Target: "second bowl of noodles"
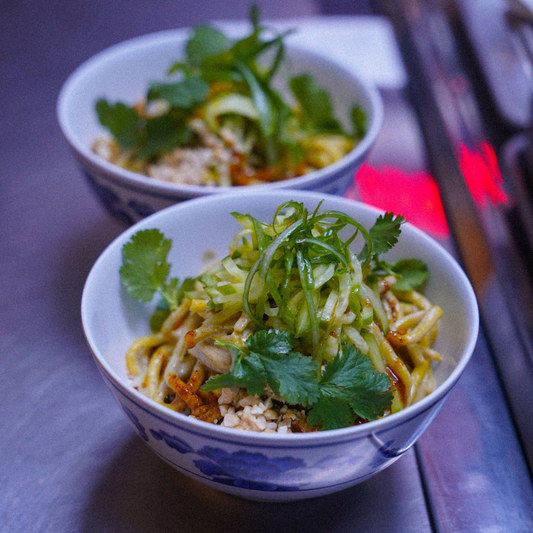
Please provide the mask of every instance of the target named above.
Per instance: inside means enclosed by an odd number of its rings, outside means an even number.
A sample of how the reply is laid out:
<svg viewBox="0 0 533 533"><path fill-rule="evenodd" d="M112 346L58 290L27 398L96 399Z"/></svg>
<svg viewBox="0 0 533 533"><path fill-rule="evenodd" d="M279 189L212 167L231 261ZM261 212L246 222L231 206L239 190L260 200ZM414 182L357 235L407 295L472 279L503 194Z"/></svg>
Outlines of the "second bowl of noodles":
<svg viewBox="0 0 533 533"><path fill-rule="evenodd" d="M94 56L75 70L65 83L58 98L57 111L61 129L91 188L111 215L129 225L169 205L207 195L218 195L233 191L247 194L249 190L296 189L341 194L345 191L376 140L382 124L383 104L378 90L359 75L330 58L293 44L258 28L226 35L213 28L180 29L145 35L118 44ZM203 58L201 70L197 56L191 50L210 48L222 40L225 44L216 56ZM185 103L189 104L186 120L182 118ZM249 47L258 60L251 61Z"/></svg>

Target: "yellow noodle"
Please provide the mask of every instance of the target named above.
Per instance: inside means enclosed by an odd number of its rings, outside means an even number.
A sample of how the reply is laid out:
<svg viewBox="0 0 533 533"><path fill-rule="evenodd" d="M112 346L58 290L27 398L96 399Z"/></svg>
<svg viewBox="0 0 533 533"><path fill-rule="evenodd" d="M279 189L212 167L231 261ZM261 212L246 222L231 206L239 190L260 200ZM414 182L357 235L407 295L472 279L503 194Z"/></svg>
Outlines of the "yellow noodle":
<svg viewBox="0 0 533 533"><path fill-rule="evenodd" d="M404 317L404 309L400 301L392 291L388 291L382 295L382 300L383 306L387 314L388 319L389 323L393 323L400 320Z"/></svg>
<svg viewBox="0 0 533 533"><path fill-rule="evenodd" d="M427 360L424 354L423 348L418 344L409 344L406 348L409 355L412 363L415 367L419 365L424 364Z"/></svg>
<svg viewBox="0 0 533 533"><path fill-rule="evenodd" d="M410 303L400 300L400 307L403 314L409 314L418 311L420 308L414 304Z"/></svg>
<svg viewBox="0 0 533 533"><path fill-rule="evenodd" d="M393 287L392 291L393 290L401 300L416 305L420 309L429 309L433 306L430 301L420 293L416 291L396 291Z"/></svg>
<svg viewBox="0 0 533 533"><path fill-rule="evenodd" d="M420 364L416 366L411 373L411 380L409 392L408 397L407 405L411 405L418 391L420 385L423 379L426 374L430 369L430 365L429 361L425 360Z"/></svg>
<svg viewBox="0 0 533 533"><path fill-rule="evenodd" d="M391 345L376 324L372 322L371 326L371 330L377 341L380 352L389 368L402 383L406 391L410 391L410 374L408 368L395 352ZM402 405L404 406L406 402L402 401Z"/></svg>
<svg viewBox="0 0 533 533"><path fill-rule="evenodd" d="M433 372L430 365L427 370L423 376L413 397L411 399L411 404L415 404L433 391L435 387Z"/></svg>
<svg viewBox="0 0 533 533"><path fill-rule="evenodd" d="M431 346L435 343L438 336L439 325L438 320L430 330L427 336L428 340L429 346Z"/></svg>
<svg viewBox="0 0 533 533"><path fill-rule="evenodd" d="M397 331L391 331L387 337L390 342L396 346L404 346L417 342L425 336L435 325L442 315L442 309L438 306L434 306L428 310L414 329L404 334L402 334Z"/></svg>
<svg viewBox="0 0 533 533"><path fill-rule="evenodd" d="M400 319L392 323L390 328L394 331L402 331L410 329L418 325L421 321L426 315L428 311L421 310L405 315Z"/></svg>
<svg viewBox="0 0 533 533"><path fill-rule="evenodd" d="M193 347L198 343L208 338L219 335L227 335L233 331L233 325L224 324L220 325L203 325L187 333L186 342L189 349Z"/></svg>
<svg viewBox="0 0 533 533"><path fill-rule="evenodd" d="M134 376L138 376L145 371L140 369L146 369L148 365L151 350L165 342L165 335L161 333L155 333L136 340L130 347L126 355L126 365L130 374Z"/></svg>
<svg viewBox="0 0 533 533"><path fill-rule="evenodd" d="M157 394L160 390L161 381L164 368L173 350L173 347L169 345L162 345L156 349L151 357L147 372L145 379L145 387L147 390L147 395L158 402Z"/></svg>
<svg viewBox="0 0 533 533"><path fill-rule="evenodd" d="M441 354L437 351L431 348L424 348L423 351L424 356L428 359L433 360L439 362L443 359L442 358Z"/></svg>
<svg viewBox="0 0 533 533"><path fill-rule="evenodd" d="M161 329L161 333L168 333L173 330L181 324L187 315L189 311L191 304L191 300L187 299L184 299L177 309L173 311L165 321Z"/></svg>

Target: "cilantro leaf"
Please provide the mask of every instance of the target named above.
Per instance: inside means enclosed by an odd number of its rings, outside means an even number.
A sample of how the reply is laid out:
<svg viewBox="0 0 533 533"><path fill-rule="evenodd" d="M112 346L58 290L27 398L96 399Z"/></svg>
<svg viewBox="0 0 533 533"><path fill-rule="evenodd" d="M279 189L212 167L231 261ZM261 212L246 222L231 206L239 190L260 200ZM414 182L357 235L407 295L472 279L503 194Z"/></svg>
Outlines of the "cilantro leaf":
<svg viewBox="0 0 533 533"><path fill-rule="evenodd" d="M343 354L339 354L331 361L327 363L320 382L322 391L337 387L350 387L358 378L360 374L360 370L364 371L368 369L373 369L369 358L361 354L361 351L356 351L354 347L350 345Z"/></svg>
<svg viewBox="0 0 533 533"><path fill-rule="evenodd" d="M382 216L379 216L376 222L369 232L372 239L373 249L373 254L376 255L383 254L393 247L397 242L401 231L400 226L405 222L405 218L401 215L394 217L393 213L389 212Z"/></svg>
<svg viewBox="0 0 533 533"><path fill-rule="evenodd" d="M286 355L292 352L294 341L293 335L286 331L272 330L260 330L248 338L246 343L252 352L260 353L266 356Z"/></svg>
<svg viewBox="0 0 533 533"><path fill-rule="evenodd" d="M167 261L167 256L173 241L167 239L157 228L147 230L141 230L134 234L128 242L122 248L123 263L120 269L121 282L130 295L141 302L150 302L157 291L164 298L170 310L175 309L181 301L185 287L190 286L191 281L189 277L180 286L178 278L167 279L170 272L170 265ZM164 305L159 304L157 311L164 311Z"/></svg>
<svg viewBox="0 0 533 533"><path fill-rule="evenodd" d="M380 215L370 230L369 233L372 243L372 256L375 257L388 251L397 243L401 230L401 226L406 220L402 215L398 215L395 217L393 213L388 212L384 215ZM366 243L363 249L358 256L361 259L365 257L368 249Z"/></svg>
<svg viewBox="0 0 533 533"><path fill-rule="evenodd" d="M193 76L180 81L172 83L167 83L153 82L150 84L147 97L148 101L158 99L162 99L168 102L169 106L187 109L202 103L205 99L209 91L209 87L207 83L197 76Z"/></svg>
<svg viewBox="0 0 533 533"><path fill-rule="evenodd" d="M320 382L320 397L307 416L312 425L322 425L322 430L345 427L353 423L356 415L367 420L373 420L382 415L392 402L392 394L389 390L391 385L388 375L379 372L374 368L370 359L351 345L347 345L343 353L336 356L334 360L327 363Z"/></svg>
<svg viewBox="0 0 533 533"><path fill-rule="evenodd" d="M96 109L99 120L102 125L107 128L122 146L126 148L132 148L137 145L142 134L142 130L144 123L135 110L123 103L119 102L113 104L109 103L105 98L99 98L96 104Z"/></svg>
<svg viewBox="0 0 533 533"><path fill-rule="evenodd" d="M136 156L148 159L161 153L170 151L189 142L192 132L183 120L174 120L169 113L151 118L142 118L136 110L120 102L113 104L104 99L99 99L96 106L99 119L101 124L108 129L122 147L133 150Z"/></svg>
<svg viewBox="0 0 533 533"><path fill-rule="evenodd" d="M145 137L144 142L139 151L138 156L144 158L150 158L155 156L162 152L167 152L171 151L178 146L186 145L192 136L192 131L186 124L175 122L168 114L151 118L146 121Z"/></svg>
<svg viewBox="0 0 533 533"><path fill-rule="evenodd" d="M401 291L417 290L422 287L429 277L429 271L427 265L422 261L418 259L403 259L392 265L387 264L388 268L395 274L400 276L394 286L395 289Z"/></svg>
<svg viewBox="0 0 533 533"><path fill-rule="evenodd" d="M378 417L383 415L386 409L390 407L392 401L393 395L390 389L391 384L387 375L379 372L372 367L372 371L368 373L357 382L357 384L349 388L347 398L351 408L360 417L367 420L374 420Z"/></svg>
<svg viewBox="0 0 533 533"><path fill-rule="evenodd" d="M262 360L256 353L246 354L239 350L239 355L235 360L231 370L227 373L212 376L201 388L202 391L213 391L222 388L246 388L249 394L255 395L259 395L264 392L266 384L266 374ZM216 343L227 348L229 343Z"/></svg>
<svg viewBox="0 0 533 533"><path fill-rule="evenodd" d="M318 399L318 383L315 372L316 364L312 358L292 351L293 336L287 332L276 330L260 330L249 337L244 348L231 343L217 340L217 345L225 347L232 353L234 363L230 371L225 374L213 376L203 385L202 390L210 391L225 387L232 388L246 388L249 394L262 394L268 384L276 395L284 398L288 403L306 405L312 403Z"/></svg>
<svg viewBox="0 0 533 533"><path fill-rule="evenodd" d="M206 58L221 54L229 50L233 43L224 33L210 26L198 26L195 30L193 36L187 43L186 50L188 62L191 67L201 67Z"/></svg>
<svg viewBox="0 0 533 533"><path fill-rule="evenodd" d="M321 426L321 430L328 430L337 429L350 426L354 420L354 414L348 403L344 399L332 396L322 394L317 402L308 413L307 417L310 424L314 426Z"/></svg>
<svg viewBox="0 0 533 533"><path fill-rule="evenodd" d="M125 244L122 249L123 263L120 272L123 284L131 296L141 301L148 302L153 298L154 293L166 284L166 279L170 271L170 265L166 260L171 244L171 240L165 238L163 234L157 229L142 230L133 235L130 241Z"/></svg>
<svg viewBox="0 0 533 533"><path fill-rule="evenodd" d="M319 396L318 383L315 372L317 367L316 362L310 357L296 352L276 357L262 356L263 361L268 383L276 395L282 397L290 404L300 404L304 406L316 402Z"/></svg>
<svg viewBox="0 0 533 533"><path fill-rule="evenodd" d="M314 79L308 74L304 74L294 77L290 81L290 87L302 110L302 116L304 127L311 131L316 131L342 133L342 129L333 114L333 106L330 94L323 88L318 86Z"/></svg>

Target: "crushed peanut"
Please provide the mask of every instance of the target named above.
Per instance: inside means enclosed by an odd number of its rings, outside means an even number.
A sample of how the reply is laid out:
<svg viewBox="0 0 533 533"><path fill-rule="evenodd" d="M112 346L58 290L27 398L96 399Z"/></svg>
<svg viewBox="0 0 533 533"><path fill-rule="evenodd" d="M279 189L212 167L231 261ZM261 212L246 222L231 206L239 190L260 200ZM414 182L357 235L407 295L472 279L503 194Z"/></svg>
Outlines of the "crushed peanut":
<svg viewBox="0 0 533 533"><path fill-rule="evenodd" d="M267 393L261 397L251 395L243 391L223 388L218 399L219 409L223 418L220 425L242 430L271 433L292 433L307 424L305 411L290 409L285 405L277 406L272 396Z"/></svg>

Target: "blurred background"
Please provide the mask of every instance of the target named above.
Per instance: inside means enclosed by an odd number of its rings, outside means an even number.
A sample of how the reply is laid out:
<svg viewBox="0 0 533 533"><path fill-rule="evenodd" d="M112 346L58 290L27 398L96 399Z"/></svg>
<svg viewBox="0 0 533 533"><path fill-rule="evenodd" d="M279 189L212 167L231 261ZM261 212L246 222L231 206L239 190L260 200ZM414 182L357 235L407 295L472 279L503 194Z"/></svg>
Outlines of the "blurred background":
<svg viewBox="0 0 533 533"><path fill-rule="evenodd" d="M291 20L307 42L355 68L378 87L385 103L385 120L378 141L345 195L404 215L443 244L461 261L477 292L483 326L474 359L432 427L400 461L371 480L338 495L285 507L244 502L212 492L181 476L149 452L129 428L97 373L81 329L79 306L83 284L95 259L126 226L108 216L83 180L58 126L55 106L61 86L76 67L96 53L125 39L156 31L186 27L213 20L247 20L250 7L249 1L90 0L0 0L0 271L3 304L0 308L0 347L3 370L0 391L0 532L214 531L291 531L533 532L533 426L531 415L533 392L533 312L531 264L533 257L531 114L533 39L530 0L266 0L258 2L265 20Z"/></svg>

